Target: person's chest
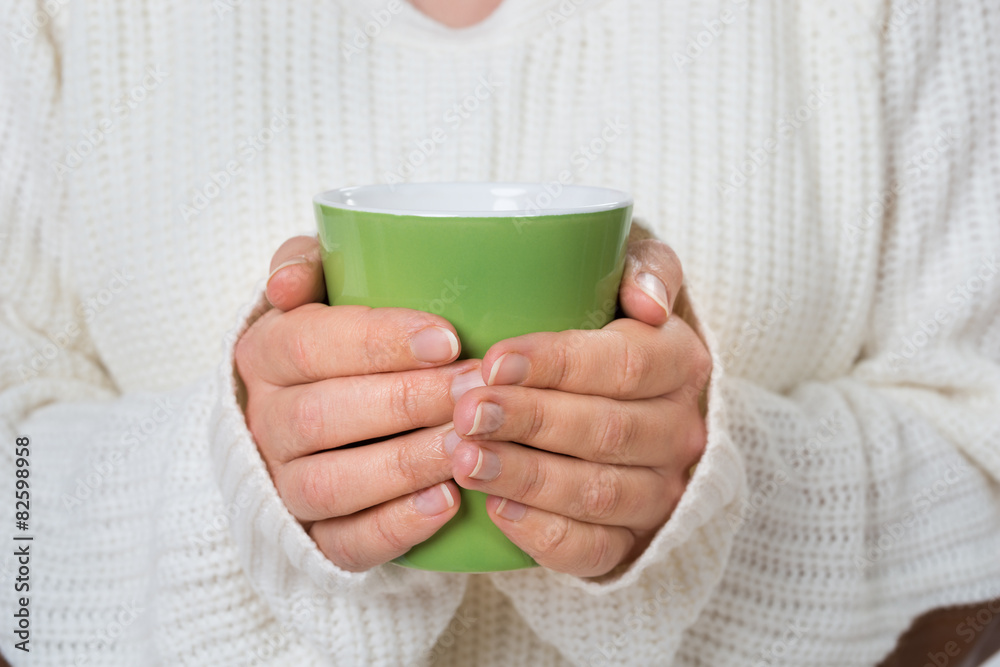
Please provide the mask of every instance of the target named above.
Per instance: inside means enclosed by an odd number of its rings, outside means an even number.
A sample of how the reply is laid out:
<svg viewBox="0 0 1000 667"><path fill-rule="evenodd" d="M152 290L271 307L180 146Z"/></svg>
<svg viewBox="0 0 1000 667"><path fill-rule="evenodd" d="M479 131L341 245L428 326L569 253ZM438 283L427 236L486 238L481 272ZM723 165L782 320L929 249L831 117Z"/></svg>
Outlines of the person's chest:
<svg viewBox="0 0 1000 667"><path fill-rule="evenodd" d="M83 301L100 292L118 270L129 284L88 323L103 360L123 389L160 389L197 378L220 359L223 335L266 271L270 255L287 236L313 228L312 195L337 186L377 182L451 180L572 182L612 186L633 192L636 216L674 247L682 261L701 316L717 334L720 359L730 371L780 390L800 380L842 373L857 357L877 259L878 225L858 227L858 213L875 193L880 165L875 77L846 36L854 18L775 2L603 2L594 6L556 3L513 35L460 46L420 41L411 29L389 23L354 49L344 49L366 30L367 10L343 10L339 3L304 3L283 7L243 1L222 12L211 5L81 8L72 16L65 56L66 178L72 178L66 226L78 296Z"/></svg>

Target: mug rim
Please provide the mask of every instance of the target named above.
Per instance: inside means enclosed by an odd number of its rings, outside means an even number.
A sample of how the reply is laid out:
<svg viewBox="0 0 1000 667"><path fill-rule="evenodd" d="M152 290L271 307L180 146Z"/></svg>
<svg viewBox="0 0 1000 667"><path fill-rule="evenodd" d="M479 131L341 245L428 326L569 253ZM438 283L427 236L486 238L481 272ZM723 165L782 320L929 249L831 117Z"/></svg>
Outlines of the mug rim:
<svg viewBox="0 0 1000 667"><path fill-rule="evenodd" d="M537 217L593 213L622 209L633 205L633 197L627 192L606 187L574 184L517 182L421 182L417 183L376 184L342 187L314 195L313 202L320 206L356 212L418 217ZM492 196L495 207L499 199L504 206L514 205L509 208L491 209L484 206L469 206L463 203L454 208L416 208L401 206L381 206L358 202L358 196L403 198L408 194L424 193L435 188L454 190L468 198L478 195L485 202ZM532 205L519 204L513 197L520 197L522 202L527 195ZM521 192L493 192L495 190L521 190Z"/></svg>

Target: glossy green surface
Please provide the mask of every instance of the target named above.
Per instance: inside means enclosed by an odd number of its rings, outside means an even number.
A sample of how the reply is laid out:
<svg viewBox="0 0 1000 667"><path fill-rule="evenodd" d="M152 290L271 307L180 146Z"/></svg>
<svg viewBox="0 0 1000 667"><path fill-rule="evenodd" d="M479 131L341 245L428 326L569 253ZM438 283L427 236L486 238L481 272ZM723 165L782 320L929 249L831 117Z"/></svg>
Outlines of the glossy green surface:
<svg viewBox="0 0 1000 667"><path fill-rule="evenodd" d="M462 343L461 358L481 358L493 343L529 332L600 328L613 317L624 263L625 246L630 224L632 206L581 214L474 218L395 215L332 207L315 204L329 299L335 305L351 304L413 308L439 314L454 325ZM484 493L462 489L461 511L434 536L395 561L400 565L437 571L482 572L533 567L534 562L503 535L486 513Z"/></svg>

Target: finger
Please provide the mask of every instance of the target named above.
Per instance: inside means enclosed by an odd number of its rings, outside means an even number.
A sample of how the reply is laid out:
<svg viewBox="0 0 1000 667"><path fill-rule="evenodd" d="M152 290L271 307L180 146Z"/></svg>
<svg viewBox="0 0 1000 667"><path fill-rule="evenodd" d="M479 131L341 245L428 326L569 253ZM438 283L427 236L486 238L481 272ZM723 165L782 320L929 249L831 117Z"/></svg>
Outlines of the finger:
<svg viewBox="0 0 1000 667"><path fill-rule="evenodd" d="M422 429L381 442L354 448L323 452L295 459L276 467L273 475L276 488L291 513L301 521L314 521L348 515L415 492L452 478L451 463L443 448L443 435L451 430L451 425Z"/></svg>
<svg viewBox="0 0 1000 667"><path fill-rule="evenodd" d="M454 405L451 391L454 378L470 372L478 376L477 360L470 360L442 368L337 378L279 389L258 400L251 396L247 419L249 428L268 463L282 464L300 457L358 442L388 436L418 428L435 426L451 421Z"/></svg>
<svg viewBox="0 0 1000 667"><path fill-rule="evenodd" d="M689 466L701 456L700 443L704 443L704 424L693 402L678 402L662 397L629 401L622 401L550 390L520 387L486 387L471 391L457 402L454 412L455 431L467 439L509 441L530 445L535 448L599 463L656 467L667 466Z"/></svg>
<svg viewBox="0 0 1000 667"><path fill-rule="evenodd" d="M516 384L619 399L649 398L674 391L690 382L704 382L705 370L711 363L709 354L690 326L680 318L671 318L663 325L655 328L632 319L619 319L596 331L574 330L552 333L533 333L499 342L488 351L483 360L484 377L489 385Z"/></svg>
<svg viewBox="0 0 1000 667"><path fill-rule="evenodd" d="M354 572L364 571L387 562L407 552L411 548L429 538L457 513L460 503L459 491L453 482L443 482L420 492L399 498L351 515L315 522L309 529L309 534L323 553L336 565L342 569Z"/></svg>
<svg viewBox="0 0 1000 667"><path fill-rule="evenodd" d="M284 386L313 382L329 378L434 367L457 359L461 347L453 326L441 317L420 311L398 308L371 308L364 306L330 306L310 304L287 313L265 314L240 340L237 354L241 375L246 367L258 378L273 385Z"/></svg>
<svg viewBox="0 0 1000 667"><path fill-rule="evenodd" d="M490 496L486 503L488 514L495 524L516 545L527 553L540 565L547 568L581 577L601 576L612 570L631 550L635 542L635 537L628 528L584 523L562 515L531 507L495 496Z"/></svg>
<svg viewBox="0 0 1000 667"><path fill-rule="evenodd" d="M280 246L272 258L266 288L266 296L271 304L280 310L288 311L307 303L323 302L326 293L319 244L316 237L298 236L289 239Z"/></svg>
<svg viewBox="0 0 1000 667"><path fill-rule="evenodd" d="M599 464L570 457L540 451L509 442L474 442L464 441L456 446L451 456L453 478L462 487L487 493L588 523L645 530L661 525L672 512L684 489L686 468L681 468L669 474L661 474L650 468Z"/></svg>
<svg viewBox="0 0 1000 667"><path fill-rule="evenodd" d="M661 325L667 320L675 303L683 281L683 274L680 260L669 246L653 238L629 243L625 267L619 293L619 301L626 316L653 326Z"/></svg>

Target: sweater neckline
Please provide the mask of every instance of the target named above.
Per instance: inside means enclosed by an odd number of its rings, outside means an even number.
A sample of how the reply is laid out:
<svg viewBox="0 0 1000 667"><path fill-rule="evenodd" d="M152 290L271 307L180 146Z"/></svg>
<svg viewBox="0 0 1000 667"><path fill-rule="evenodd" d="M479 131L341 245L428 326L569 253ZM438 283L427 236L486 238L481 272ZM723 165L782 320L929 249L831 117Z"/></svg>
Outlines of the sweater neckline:
<svg viewBox="0 0 1000 667"><path fill-rule="evenodd" d="M379 15L385 20L385 12L390 12L391 18L381 29L375 39L390 42L404 42L408 45L429 50L483 48L522 39L536 32L539 28L552 27L553 22L561 23L563 19L569 20L575 13L585 11L596 5L603 4L605 0L503 0L491 14L477 24L462 28L451 28L426 15L406 0L395 0L400 6L381 0L367 0L351 2L347 1L344 7L356 15L358 27L364 30L367 23ZM572 14L565 16L559 5L573 6ZM393 13L389 9L390 5L399 10Z"/></svg>

